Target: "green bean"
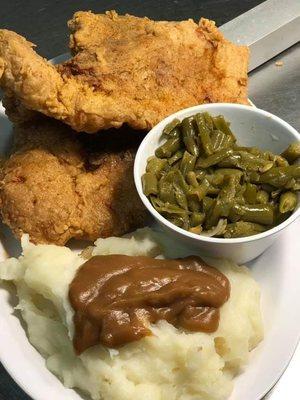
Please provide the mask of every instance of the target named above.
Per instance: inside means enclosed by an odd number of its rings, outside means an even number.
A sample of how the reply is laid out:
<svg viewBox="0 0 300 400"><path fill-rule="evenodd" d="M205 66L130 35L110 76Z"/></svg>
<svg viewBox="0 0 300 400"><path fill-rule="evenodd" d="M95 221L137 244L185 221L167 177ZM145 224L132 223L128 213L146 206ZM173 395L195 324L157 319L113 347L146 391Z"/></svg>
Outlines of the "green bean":
<svg viewBox="0 0 300 400"><path fill-rule="evenodd" d="M199 149L196 143L195 138L196 133L193 125L194 119L194 117L186 117L182 122L182 131L183 141L188 152L192 154L194 156L198 156L199 154Z"/></svg>
<svg viewBox="0 0 300 400"><path fill-rule="evenodd" d="M195 174L198 181L202 181L205 177L207 173L206 172L204 169L200 170L202 169L197 169L196 171L195 169Z"/></svg>
<svg viewBox="0 0 300 400"><path fill-rule="evenodd" d="M272 161L266 160L263 158L244 151L238 151L240 152L235 152L226 159L219 163L219 166L226 167L236 167L248 172L249 171L265 172L274 166L274 162Z"/></svg>
<svg viewBox="0 0 300 400"><path fill-rule="evenodd" d="M227 217L228 215L236 194L236 181L235 177L231 176L232 177L226 177L226 182L219 194L218 196L217 203L219 211L221 216Z"/></svg>
<svg viewBox="0 0 300 400"><path fill-rule="evenodd" d="M297 204L297 195L293 192L289 191L282 194L281 194L279 202L279 209L280 213L284 213L292 211L296 208Z"/></svg>
<svg viewBox="0 0 300 400"><path fill-rule="evenodd" d="M226 172L222 173L222 169L216 169L214 173L209 175L206 175L206 179L209 181L212 186L218 187L218 188L223 186L224 181L227 181L230 177L230 179L234 179L236 184L240 181L242 175L243 175L242 171L236 170L234 171L237 173L233 173L229 172L229 168L228 170L224 169L225 171Z"/></svg>
<svg viewBox="0 0 300 400"><path fill-rule="evenodd" d="M182 188L185 193L187 193L189 186L186 182L184 177L180 170L176 170L178 171L174 171L174 176L173 180L174 184L176 184Z"/></svg>
<svg viewBox="0 0 300 400"><path fill-rule="evenodd" d="M183 157L184 152L183 150L179 150L174 154L169 159L168 157L167 163L168 161L169 165L173 165L174 164L178 161Z"/></svg>
<svg viewBox="0 0 300 400"><path fill-rule="evenodd" d="M215 126L217 130L219 130L231 137L234 142L237 140L229 127L229 124L225 121L224 117L220 115L221 116L213 117L214 126Z"/></svg>
<svg viewBox="0 0 300 400"><path fill-rule="evenodd" d="M186 174L194 169L196 161L196 156L191 154L187 151L185 151L183 156L181 160L180 169L184 177Z"/></svg>
<svg viewBox="0 0 300 400"><path fill-rule="evenodd" d="M206 179L208 180L211 185L215 186L219 186L223 184L225 177L224 175L215 173L214 174L208 175L206 175Z"/></svg>
<svg viewBox="0 0 300 400"><path fill-rule="evenodd" d="M206 228L210 228L217 225L218 220L222 217L228 217L229 214L236 195L236 188L235 179L231 178L227 178L227 182L226 183L221 190L216 200L215 201L213 206L207 216L206 221Z"/></svg>
<svg viewBox="0 0 300 400"><path fill-rule="evenodd" d="M182 221L182 228L186 230L189 230L190 226L190 222L189 217L187 214L181 217Z"/></svg>
<svg viewBox="0 0 300 400"><path fill-rule="evenodd" d="M238 179L236 180L240 180L243 175L243 172L237 169L227 168L219 168L214 171L215 175L223 175L224 177L229 176L234 176Z"/></svg>
<svg viewBox="0 0 300 400"><path fill-rule="evenodd" d="M199 184L197 180L197 177L194 171L189 171L186 175L186 179L189 184L194 187L198 187Z"/></svg>
<svg viewBox="0 0 300 400"><path fill-rule="evenodd" d="M162 181L162 179L161 179L158 184L158 195L159 197L162 201L172 203L170 204L175 204L176 202L174 190L172 183L166 181Z"/></svg>
<svg viewBox="0 0 300 400"><path fill-rule="evenodd" d="M182 136L181 131L179 127L177 127L173 129L169 134L169 135L166 136L169 138L177 138L182 139Z"/></svg>
<svg viewBox="0 0 300 400"><path fill-rule="evenodd" d="M274 218L274 208L270 205L265 205L261 204L249 205L234 204L230 211L229 218L232 222L236 222L240 220L248 222L252 222L264 225L272 225Z"/></svg>
<svg viewBox="0 0 300 400"><path fill-rule="evenodd" d="M288 165L287 161L282 157L274 154L269 151L264 151L259 149L255 147L235 146L234 145L234 150L238 152L249 153L251 158L250 157L250 161L256 162L256 160L257 160L259 164L257 169L261 172L265 172L268 168L269 169L273 166L284 166ZM264 164L262 160L264 160L268 163ZM263 168L260 167L262 166Z"/></svg>
<svg viewBox="0 0 300 400"><path fill-rule="evenodd" d="M218 166L222 168L229 168L231 169L236 167L241 168L239 167L241 160L241 155L237 152L235 152L232 148L230 152L230 153L227 157L223 159L218 162Z"/></svg>
<svg viewBox="0 0 300 400"><path fill-rule="evenodd" d="M190 219L191 223L191 226L197 226L202 224L205 218L205 214L198 212L193 212Z"/></svg>
<svg viewBox="0 0 300 400"><path fill-rule="evenodd" d="M169 216L168 220L175 225L181 228L182 228L184 223L183 221L184 221L182 217L174 216L170 217Z"/></svg>
<svg viewBox="0 0 300 400"><path fill-rule="evenodd" d="M161 201L160 199L154 196L151 196L150 199L153 206L156 210L164 215L171 215L184 216L188 215L189 212L174 204L169 204L171 203Z"/></svg>
<svg viewBox="0 0 300 400"><path fill-rule="evenodd" d="M177 226L183 229L188 230L189 228L189 219L187 215L182 216L178 216L172 216L168 218L168 220Z"/></svg>
<svg viewBox="0 0 300 400"><path fill-rule="evenodd" d="M243 170L250 171L261 171L261 169L265 169L267 164L267 168L271 168L273 165L272 161L267 163L264 159L247 152L243 151L240 151L239 154L240 155L240 159L237 166Z"/></svg>
<svg viewBox="0 0 300 400"><path fill-rule="evenodd" d="M283 213L282 214L279 210L279 205L277 204L275 204L274 209L274 221L273 225L275 226L280 224L286 220L291 214L291 212Z"/></svg>
<svg viewBox="0 0 300 400"><path fill-rule="evenodd" d="M174 181L181 185L184 185L184 181L183 183L180 179L181 172L177 170L171 170L162 176L158 183L158 195L159 197L162 201L167 202L174 204L176 203L175 195L174 190ZM187 189L184 186L183 189Z"/></svg>
<svg viewBox="0 0 300 400"><path fill-rule="evenodd" d="M204 151L207 156L212 155L213 151L213 150L210 138L210 132L209 128L206 123L206 119L204 115L199 113L195 116L195 120L198 128L199 135L202 145Z"/></svg>
<svg viewBox="0 0 300 400"><path fill-rule="evenodd" d="M244 197L247 203L251 204L255 204L257 199L257 188L254 184L248 183L245 186L245 188Z"/></svg>
<svg viewBox="0 0 300 400"><path fill-rule="evenodd" d="M297 142L290 144L286 150L281 154L284 158L286 158L289 163L293 163L295 161L299 158L300 158L300 141L298 142Z"/></svg>
<svg viewBox="0 0 300 400"><path fill-rule="evenodd" d="M285 189L295 190L295 189L297 186L297 180L294 178L293 178L285 185ZM298 183L299 185L300 181L298 181Z"/></svg>
<svg viewBox="0 0 300 400"><path fill-rule="evenodd" d="M196 199L199 201L203 200L203 199L206 195L210 186L209 182L205 179L204 179L200 185L196 188L190 188L187 193L187 196L190 198Z"/></svg>
<svg viewBox="0 0 300 400"><path fill-rule="evenodd" d="M237 151L242 151L247 152L253 155L258 156L261 158L263 158L266 160L270 160L269 155L271 153L261 150L256 147L239 146L238 144L234 145L234 150Z"/></svg>
<svg viewBox="0 0 300 400"><path fill-rule="evenodd" d="M298 179L300 178L300 165L291 165L286 167L274 167L269 170L261 175L257 174L249 174L250 181L254 183L259 183L268 184L278 188L285 188L290 182L293 178Z"/></svg>
<svg viewBox="0 0 300 400"><path fill-rule="evenodd" d="M200 201L199 201L197 196L187 196L188 205L188 209L193 212L200 212L201 208Z"/></svg>
<svg viewBox="0 0 300 400"><path fill-rule="evenodd" d="M203 117L204 115L205 122L210 131L214 129L214 124L212 116L207 112L203 112Z"/></svg>
<svg viewBox="0 0 300 400"><path fill-rule="evenodd" d="M179 119L175 119L173 120L165 126L163 130L163 134L168 135L177 127L180 125L180 121Z"/></svg>
<svg viewBox="0 0 300 400"><path fill-rule="evenodd" d="M155 174L158 178L160 177L161 173L166 167L168 163L169 162L165 159L161 159L154 156L152 157L150 157L147 162L146 172L150 172Z"/></svg>
<svg viewBox="0 0 300 400"><path fill-rule="evenodd" d="M179 169L172 169L163 176L161 180L162 181L168 182L180 188L186 193L189 187L184 178L182 174Z"/></svg>
<svg viewBox="0 0 300 400"><path fill-rule="evenodd" d="M206 195L203 199L203 211L205 215L207 215L213 205L215 200L207 196Z"/></svg>
<svg viewBox="0 0 300 400"><path fill-rule="evenodd" d="M263 225L250 222L238 221L239 222L228 224L227 226L224 235L225 238L230 238L245 237L260 233L266 230L267 229Z"/></svg>
<svg viewBox="0 0 300 400"><path fill-rule="evenodd" d="M236 187L236 192L235 199L236 203L240 204L244 204L246 203L244 195L246 189L246 185L242 185L238 184Z"/></svg>
<svg viewBox="0 0 300 400"><path fill-rule="evenodd" d="M156 157L161 158L169 158L180 149L181 145L181 141L180 138L176 137L168 139L165 143L156 149L155 153Z"/></svg>
<svg viewBox="0 0 300 400"><path fill-rule="evenodd" d="M186 196L182 188L178 185L174 184L174 190L175 198L177 202L180 207L186 210L188 210L188 204Z"/></svg>
<svg viewBox="0 0 300 400"><path fill-rule="evenodd" d="M146 172L142 177L143 190L146 196L148 196L152 194L157 194L158 192L158 183L156 175L154 173Z"/></svg>
<svg viewBox="0 0 300 400"><path fill-rule="evenodd" d="M235 149L245 151L252 154L252 155L257 156L266 160L267 161L272 161L274 166L287 166L289 165L286 159L281 156L282 155L273 154L272 152L268 151L264 151L259 149L255 147L248 147L250 148L244 147L238 147ZM265 171L260 171L263 172Z"/></svg>
<svg viewBox="0 0 300 400"><path fill-rule="evenodd" d="M263 190L258 190L257 194L256 195L256 202L259 204L267 204L269 201L269 195L267 191Z"/></svg>
<svg viewBox="0 0 300 400"><path fill-rule="evenodd" d="M275 166L281 167L288 166L289 164L287 160L283 157L279 155L273 155L273 159Z"/></svg>
<svg viewBox="0 0 300 400"><path fill-rule="evenodd" d="M230 156L233 152L233 150L231 149L223 149L204 159L203 158L199 158L196 164L196 167L207 168L214 165L219 163L223 160Z"/></svg>
<svg viewBox="0 0 300 400"><path fill-rule="evenodd" d="M231 147L233 144L232 138L224 133L224 132L217 130L213 130L211 134L211 140L213 152L219 151L226 148Z"/></svg>

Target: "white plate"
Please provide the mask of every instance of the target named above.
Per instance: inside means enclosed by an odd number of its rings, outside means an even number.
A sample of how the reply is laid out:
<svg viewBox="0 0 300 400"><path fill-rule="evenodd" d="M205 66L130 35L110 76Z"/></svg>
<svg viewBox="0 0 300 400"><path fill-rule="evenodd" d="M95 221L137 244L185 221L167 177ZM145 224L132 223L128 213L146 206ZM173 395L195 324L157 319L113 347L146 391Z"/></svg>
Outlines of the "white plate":
<svg viewBox="0 0 300 400"><path fill-rule="evenodd" d="M244 373L235 379L235 389L229 400L259 400L266 394L281 376L288 364L296 348L300 335L300 297L299 293L300 281L300 271L298 267L300 256L300 247L298 241L300 230L300 221L298 220L290 226L286 233L270 248L261 256L249 265L255 278L259 282L262 292L262 311L264 316L265 332L265 339L252 354L250 362ZM35 400L78 400L83 399L75 391L65 388L58 379L48 371L41 356L29 343L22 323L14 312L15 298L8 292L7 287L0 287L0 359L6 369L19 386ZM8 253L14 255L18 254L19 250L18 242L13 239L8 229L0 227L0 260L6 258ZM0 149L0 154L4 153L11 139L11 126L4 113L2 105L0 105L0 130L1 134Z"/></svg>

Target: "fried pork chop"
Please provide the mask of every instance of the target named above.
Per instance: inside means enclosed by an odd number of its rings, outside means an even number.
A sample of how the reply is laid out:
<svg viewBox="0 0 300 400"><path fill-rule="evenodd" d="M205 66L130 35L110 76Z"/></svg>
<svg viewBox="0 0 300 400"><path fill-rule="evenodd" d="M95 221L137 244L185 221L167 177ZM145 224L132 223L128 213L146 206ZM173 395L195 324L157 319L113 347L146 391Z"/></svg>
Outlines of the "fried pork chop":
<svg viewBox="0 0 300 400"><path fill-rule="evenodd" d="M140 18L128 15L120 16L113 10L104 14L97 15L90 12L77 12L69 23L71 31L70 46L73 57L65 63L55 67L34 52L32 43L15 33L7 30L0 30L0 84L8 96L14 96L26 109L38 111L68 124L76 131L94 132L112 127L119 127L126 123L136 129L149 129L166 116L180 109L202 103L211 102L224 102L247 103L247 78L248 48L241 46L237 46L225 39L215 26L214 22L202 18L198 25L192 20L177 22L156 22L146 18Z"/></svg>
<svg viewBox="0 0 300 400"><path fill-rule="evenodd" d="M34 120L14 127L14 145L11 156L1 165L0 182L0 212L4 223L10 226L16 236L20 237L23 233L29 233L31 241L38 243L53 243L62 245L72 238L95 240L99 237L118 236L145 225L146 212L137 194L133 179L133 163L140 136L132 135L129 129L111 130L98 135L74 134L70 128L60 122L44 117L36 117Z"/></svg>

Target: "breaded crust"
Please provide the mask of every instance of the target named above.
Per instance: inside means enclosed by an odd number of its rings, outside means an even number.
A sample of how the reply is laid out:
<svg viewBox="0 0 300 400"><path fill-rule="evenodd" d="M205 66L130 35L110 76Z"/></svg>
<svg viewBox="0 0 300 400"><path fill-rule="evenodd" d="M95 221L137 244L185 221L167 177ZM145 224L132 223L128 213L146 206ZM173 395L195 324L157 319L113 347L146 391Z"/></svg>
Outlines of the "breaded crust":
<svg viewBox="0 0 300 400"><path fill-rule="evenodd" d="M100 237L119 236L146 224L146 212L137 194L133 179L133 165L136 149L142 135L134 135L130 129L115 130L92 136L85 134L75 135L70 128L59 122L43 117L37 117L35 120L16 126L14 130L14 146L11 156L1 165L0 188L0 212L4 223L11 227L17 238L27 232L34 243L53 243L62 245L72 238L94 240Z"/></svg>
<svg viewBox="0 0 300 400"><path fill-rule="evenodd" d="M20 103L30 110L35 110L69 124L76 131L94 132L112 127L119 127L126 123L135 129L149 129L169 114L186 107L209 102L224 102L247 103L247 77L248 51L247 47L235 45L224 38L215 26L214 22L202 18L198 25L192 20L178 22L154 21L129 15L119 16L115 11L110 11L105 14L94 14L90 12L77 12L69 23L71 31L70 47L74 56L67 62L55 68L33 50L33 45L12 31L0 30L0 84L8 96L16 97Z"/></svg>

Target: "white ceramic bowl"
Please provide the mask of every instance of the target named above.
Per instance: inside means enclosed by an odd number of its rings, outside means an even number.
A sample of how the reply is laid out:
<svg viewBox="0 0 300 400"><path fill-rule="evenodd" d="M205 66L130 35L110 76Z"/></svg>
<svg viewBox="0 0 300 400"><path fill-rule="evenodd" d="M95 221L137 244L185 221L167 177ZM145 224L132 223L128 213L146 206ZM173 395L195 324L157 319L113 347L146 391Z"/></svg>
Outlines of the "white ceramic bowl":
<svg viewBox="0 0 300 400"><path fill-rule="evenodd" d="M192 249L200 250L203 255L228 258L238 263L245 263L255 258L268 248L287 226L293 222L300 214L300 204L290 217L278 226L259 234L248 237L230 239L207 237L191 233L174 225L159 214L153 207L143 192L141 178L145 171L147 160L164 141L161 136L164 126L175 118L181 119L199 112L207 111L213 115L223 115L231 124L231 128L236 136L239 143L245 146L255 146L279 154L292 142L300 140L300 134L286 122L272 114L254 107L235 104L220 103L195 106L182 110L166 118L154 127L146 136L139 148L135 159L134 172L135 183L140 197L146 207L166 233L170 234L175 241L179 240L181 244L187 245Z"/></svg>

